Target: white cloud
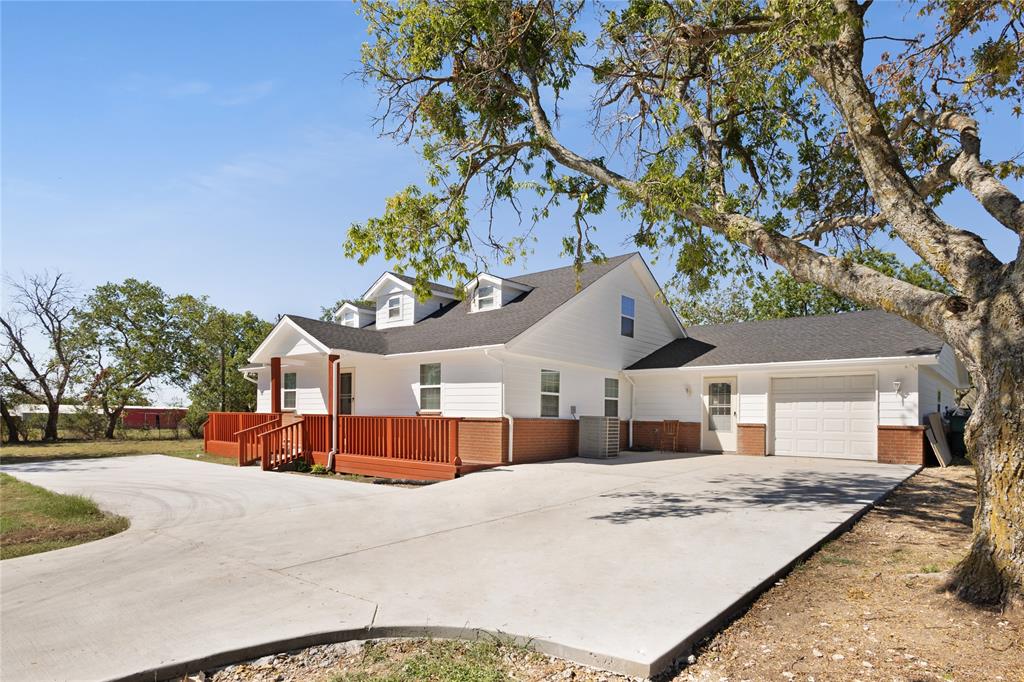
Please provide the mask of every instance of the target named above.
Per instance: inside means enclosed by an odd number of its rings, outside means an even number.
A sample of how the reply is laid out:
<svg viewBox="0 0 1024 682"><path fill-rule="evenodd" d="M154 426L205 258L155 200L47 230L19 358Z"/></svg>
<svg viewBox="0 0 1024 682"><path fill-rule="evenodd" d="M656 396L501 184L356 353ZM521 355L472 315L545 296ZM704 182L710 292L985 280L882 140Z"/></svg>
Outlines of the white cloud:
<svg viewBox="0 0 1024 682"><path fill-rule="evenodd" d="M272 93L275 87L275 82L271 80L264 80L235 88L229 91L217 98L217 102L223 106L238 106L254 102L267 96Z"/></svg>
<svg viewBox="0 0 1024 682"><path fill-rule="evenodd" d="M213 89L211 85L205 81L195 80L189 80L176 83L166 88L165 93L166 97L177 98L202 95L209 93Z"/></svg>

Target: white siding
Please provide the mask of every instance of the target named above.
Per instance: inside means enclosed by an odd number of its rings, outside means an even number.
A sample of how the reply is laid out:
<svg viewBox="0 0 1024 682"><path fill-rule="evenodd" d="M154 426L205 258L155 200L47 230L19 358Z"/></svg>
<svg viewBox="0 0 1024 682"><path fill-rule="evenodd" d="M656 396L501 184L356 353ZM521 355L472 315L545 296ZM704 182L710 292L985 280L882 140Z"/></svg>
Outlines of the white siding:
<svg viewBox="0 0 1024 682"><path fill-rule="evenodd" d="M691 422L700 422L701 416L700 391L701 393L700 379L698 375L688 375L681 372L672 371L664 374L642 374L630 375L636 384L635 419L640 420L657 421L669 419ZM691 388L688 396L686 392L687 387Z"/></svg>
<svg viewBox="0 0 1024 682"><path fill-rule="evenodd" d="M942 415L948 409L956 408L956 386L951 382L938 370L928 367L921 367L919 378L919 418L923 424L925 416L938 410Z"/></svg>
<svg viewBox="0 0 1024 682"><path fill-rule="evenodd" d="M900 365L881 365L875 367L878 373L879 425L918 425L918 370L916 366ZM900 381L900 390L898 395L895 391L893 381Z"/></svg>
<svg viewBox="0 0 1024 682"><path fill-rule="evenodd" d="M297 385L295 413L300 414L327 414L327 364L325 355L320 355L311 360L310 364L299 367L287 367L287 359L283 360L286 366L282 367L282 382L284 373L295 372ZM269 369L259 372L257 387L257 412L271 412L270 373Z"/></svg>
<svg viewBox="0 0 1024 682"><path fill-rule="evenodd" d="M257 392L256 399L256 412L261 413L271 413L270 376L270 370L259 371L256 387Z"/></svg>
<svg viewBox="0 0 1024 682"><path fill-rule="evenodd" d="M659 310L654 297L643 284L645 266L636 258L620 265L509 344L509 351L537 357L542 357L601 368L622 369L662 347L682 334L677 325L668 323ZM635 336L631 338L620 335L620 298L623 294L636 300Z"/></svg>
<svg viewBox="0 0 1024 682"><path fill-rule="evenodd" d="M414 298L409 291L403 289L396 284L379 295L376 300L376 327L380 329L411 325L414 321ZM396 295L401 299L401 316L397 319L388 319L388 300Z"/></svg>
<svg viewBox="0 0 1024 682"><path fill-rule="evenodd" d="M701 397L704 376L735 376L737 380L738 406L738 423L751 424L770 424L771 377L776 376L813 376L825 374L870 374L877 377L878 397L878 424L883 425L919 425L918 403L918 370L915 365L867 364L837 367L817 366L802 370L791 369L770 371L762 369L742 370L669 370L659 373L631 373L637 387L635 407L637 420L677 419L681 421L702 422ZM895 380L901 381L900 394L896 394L892 386ZM690 396L686 394L686 386L691 388Z"/></svg>
<svg viewBox="0 0 1024 682"><path fill-rule="evenodd" d="M771 384L771 375L766 372L746 372L737 374L738 410L737 424L767 424L769 412L769 392Z"/></svg>
<svg viewBox="0 0 1024 682"><path fill-rule="evenodd" d="M541 369L557 370L560 374L559 418L573 418L571 407L576 406L576 416L602 416L604 412L604 378L619 378L619 417L624 420L629 418L631 388L628 381L622 378L617 370L603 370L555 361L530 358L508 358L505 367L506 393L506 409L513 417L534 418L540 416Z"/></svg>

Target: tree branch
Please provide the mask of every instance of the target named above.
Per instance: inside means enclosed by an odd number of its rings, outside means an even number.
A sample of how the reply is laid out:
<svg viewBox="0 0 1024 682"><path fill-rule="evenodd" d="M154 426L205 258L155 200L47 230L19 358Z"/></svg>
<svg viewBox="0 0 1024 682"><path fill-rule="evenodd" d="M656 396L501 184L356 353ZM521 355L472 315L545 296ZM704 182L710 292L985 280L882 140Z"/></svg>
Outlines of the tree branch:
<svg viewBox="0 0 1024 682"><path fill-rule="evenodd" d="M977 123L973 118L956 112L943 112L931 118L936 127L954 131L959 133L962 151L949 168L949 174L968 190L982 205L989 214L1004 226L1024 237L1024 203L997 178L982 162L980 156L981 143Z"/></svg>

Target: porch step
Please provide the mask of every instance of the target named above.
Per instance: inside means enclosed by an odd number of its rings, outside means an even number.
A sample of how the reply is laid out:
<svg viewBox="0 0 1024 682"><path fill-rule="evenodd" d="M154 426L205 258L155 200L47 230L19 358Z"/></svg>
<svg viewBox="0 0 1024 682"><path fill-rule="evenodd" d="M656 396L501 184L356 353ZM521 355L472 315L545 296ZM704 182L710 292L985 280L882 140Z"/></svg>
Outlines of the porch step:
<svg viewBox="0 0 1024 682"><path fill-rule="evenodd" d="M334 470L340 473L345 473L401 479L424 480L453 480L459 472L455 466L445 463L436 463L346 454L336 454L334 460Z"/></svg>

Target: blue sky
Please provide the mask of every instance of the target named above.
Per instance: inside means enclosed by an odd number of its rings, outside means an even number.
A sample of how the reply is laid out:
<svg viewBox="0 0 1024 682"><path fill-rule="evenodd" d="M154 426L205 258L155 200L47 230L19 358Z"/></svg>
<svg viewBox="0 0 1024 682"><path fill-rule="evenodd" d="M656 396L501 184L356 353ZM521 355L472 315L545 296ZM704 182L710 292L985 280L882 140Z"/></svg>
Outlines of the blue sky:
<svg viewBox="0 0 1024 682"><path fill-rule="evenodd" d="M7 3L2 3L2 265L6 274L62 269L84 288L130 276L152 280L171 293L207 294L214 303L235 310L250 309L268 319L287 312L315 316L323 304L360 293L388 264L378 260L362 268L342 257L341 245L348 224L379 213L388 194L422 177L422 167L412 150L377 137L370 120L377 106L374 92L347 74L355 70L365 27L349 3ZM1011 259L1016 245L967 197L952 198L944 215L983 234L1001 258ZM563 215L538 228L540 240L528 262L500 273L565 265L558 243L567 225ZM1023 144L1020 123L1002 115L982 120L988 149L1019 150ZM872 11L875 33L909 34L905 6L879 2ZM561 127L568 140L589 145L586 102L567 102ZM608 254L621 253L628 227L612 214L599 221L598 241ZM669 276L667 261L654 265L662 280Z"/></svg>

